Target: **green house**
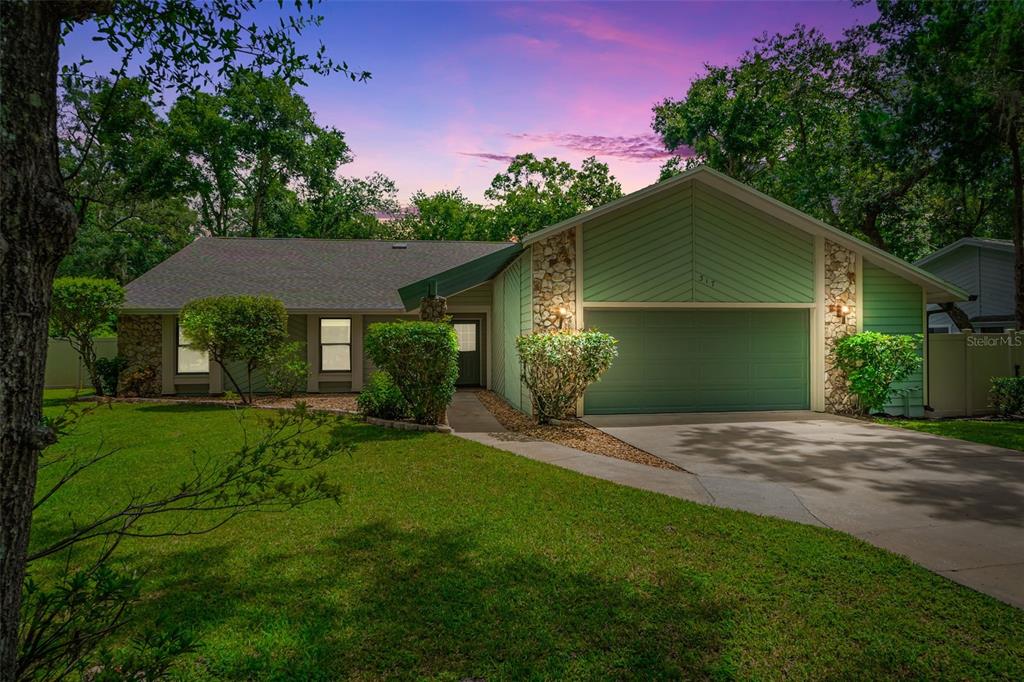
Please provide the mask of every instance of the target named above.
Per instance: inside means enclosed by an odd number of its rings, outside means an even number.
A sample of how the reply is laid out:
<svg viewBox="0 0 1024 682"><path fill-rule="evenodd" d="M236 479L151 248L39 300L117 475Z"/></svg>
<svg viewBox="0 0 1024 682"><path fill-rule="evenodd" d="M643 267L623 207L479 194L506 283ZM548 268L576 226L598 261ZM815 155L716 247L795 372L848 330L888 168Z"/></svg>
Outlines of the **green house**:
<svg viewBox="0 0 1024 682"><path fill-rule="evenodd" d="M269 294L281 299L290 313L290 332L304 347L310 365L309 392L358 391L372 368L362 349L362 337L372 322L415 317L422 298L435 293L446 297L460 343L460 385L489 387L526 412L531 400L521 381L514 340L517 335L573 328L599 328L619 338L619 358L601 381L591 387L577 410L582 414L772 410L847 411L850 406L843 379L830 361L834 344L841 336L863 330L905 334L925 332L927 304L966 299L959 288L708 168L699 167L527 236L519 243L200 239L127 286L118 344L131 363L157 368L163 394L223 391L222 372L189 350L177 330L177 313L191 299L214 294ZM887 410L895 414L921 415L927 402L926 373L918 372L899 388Z"/></svg>
<svg viewBox="0 0 1024 682"><path fill-rule="evenodd" d="M590 388L578 409L583 414L777 410L846 411L851 407L842 377L832 364L832 350L839 337L864 330L903 334L925 334L927 304L966 298L965 293L954 285L706 167L697 168L530 235L518 244L402 288L402 298L411 310L430 285L442 295L462 295L478 286L490 286L492 298L491 387L522 410L529 410L530 399L520 380L513 339L519 334L568 328L597 328L619 339L619 357L603 379ZM887 410L892 414L922 415L927 399L926 372L919 371L897 389Z"/></svg>

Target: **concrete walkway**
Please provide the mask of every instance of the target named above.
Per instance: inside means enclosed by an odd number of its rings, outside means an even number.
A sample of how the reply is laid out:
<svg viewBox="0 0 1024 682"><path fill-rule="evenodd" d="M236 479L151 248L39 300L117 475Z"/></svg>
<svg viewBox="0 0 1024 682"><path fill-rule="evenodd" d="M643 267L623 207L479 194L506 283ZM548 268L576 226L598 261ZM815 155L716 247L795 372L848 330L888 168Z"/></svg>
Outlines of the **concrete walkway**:
<svg viewBox="0 0 1024 682"><path fill-rule="evenodd" d="M449 411L449 422L457 436L612 482L693 501L837 529L898 553L938 573L1024 609L1024 454L815 413L767 413L593 417L586 420L616 437L681 466L685 471L666 470L593 454L507 432L471 392L458 392Z"/></svg>
<svg viewBox="0 0 1024 682"><path fill-rule="evenodd" d="M471 391L458 391L448 411L448 421L455 435L535 460L552 464L587 475L630 486L702 503L711 504L713 500L695 476L682 472L655 468L644 465L588 453L544 440L532 438L509 432L496 420Z"/></svg>

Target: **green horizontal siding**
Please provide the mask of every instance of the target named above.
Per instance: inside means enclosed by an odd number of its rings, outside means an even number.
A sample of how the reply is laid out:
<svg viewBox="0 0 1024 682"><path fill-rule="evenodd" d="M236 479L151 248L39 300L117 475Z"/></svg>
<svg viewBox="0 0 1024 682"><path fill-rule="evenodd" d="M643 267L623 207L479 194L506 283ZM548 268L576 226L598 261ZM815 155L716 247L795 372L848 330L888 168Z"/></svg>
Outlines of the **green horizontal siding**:
<svg viewBox="0 0 1024 682"><path fill-rule="evenodd" d="M923 294L920 286L865 261L863 269L863 330L891 334L923 334ZM890 414L917 417L924 413L923 371L918 370L906 380L897 384L896 389L909 391L909 410L901 396L892 396L885 409Z"/></svg>
<svg viewBox="0 0 1024 682"><path fill-rule="evenodd" d="M588 325L609 333L619 340L619 355L603 378L587 390L583 409L590 414L771 410L809 409L809 313L803 309L779 310L691 310L687 311L601 310L587 311Z"/></svg>
<svg viewBox="0 0 1024 682"><path fill-rule="evenodd" d="M583 299L592 302L726 302L813 303L813 237L702 183L694 181L584 224L583 238Z"/></svg>

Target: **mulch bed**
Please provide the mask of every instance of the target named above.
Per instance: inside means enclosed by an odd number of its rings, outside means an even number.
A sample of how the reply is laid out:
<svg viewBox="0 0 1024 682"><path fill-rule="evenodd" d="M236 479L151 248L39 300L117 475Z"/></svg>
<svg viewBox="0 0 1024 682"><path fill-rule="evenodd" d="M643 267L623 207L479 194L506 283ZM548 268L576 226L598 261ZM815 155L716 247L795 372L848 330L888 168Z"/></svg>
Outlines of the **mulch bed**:
<svg viewBox="0 0 1024 682"><path fill-rule="evenodd" d="M657 468L682 471L680 467L626 443L582 421L574 420L564 425L538 425L528 416L512 407L499 395L491 391L479 391L477 395L481 402L505 428L518 436L548 441L590 453L646 465Z"/></svg>
<svg viewBox="0 0 1024 682"><path fill-rule="evenodd" d="M311 410L350 413L357 413L356 393L343 393L341 394L302 394L287 398L272 396L254 396L253 407L272 409L285 409L294 407L296 402L303 400ZM222 396L200 396L164 396L157 398L142 398L120 397L113 400L125 402L145 402L186 403L202 405L219 405L244 407L243 403L236 398L229 398ZM86 399L95 399L90 396Z"/></svg>

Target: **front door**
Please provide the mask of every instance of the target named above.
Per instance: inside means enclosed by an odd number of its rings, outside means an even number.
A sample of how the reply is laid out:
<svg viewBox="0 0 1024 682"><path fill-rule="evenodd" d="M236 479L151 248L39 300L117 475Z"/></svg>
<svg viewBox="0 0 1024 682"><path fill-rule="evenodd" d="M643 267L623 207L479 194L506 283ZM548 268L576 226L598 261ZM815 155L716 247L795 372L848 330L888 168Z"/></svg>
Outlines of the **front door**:
<svg viewBox="0 0 1024 682"><path fill-rule="evenodd" d="M458 339L459 353L459 374L457 382L457 386L481 386L481 362L482 358L480 338L480 320L454 320L453 324Z"/></svg>

